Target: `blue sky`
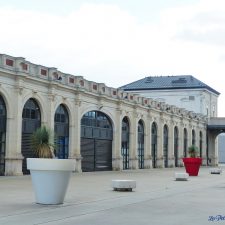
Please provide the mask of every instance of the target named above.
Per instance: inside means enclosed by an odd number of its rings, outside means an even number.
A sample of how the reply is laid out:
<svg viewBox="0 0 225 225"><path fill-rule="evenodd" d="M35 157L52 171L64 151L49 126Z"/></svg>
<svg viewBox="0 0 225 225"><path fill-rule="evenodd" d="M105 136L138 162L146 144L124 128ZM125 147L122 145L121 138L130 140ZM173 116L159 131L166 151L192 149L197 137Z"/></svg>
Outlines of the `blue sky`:
<svg viewBox="0 0 225 225"><path fill-rule="evenodd" d="M219 100L219 115L223 116L225 112L225 92L224 88L225 78L225 0L219 0L87 0L6 0L0 0L0 16L2 32L0 38L0 45L1 53L24 57L31 62L51 67L56 67L62 72L83 76L87 79L102 83L114 87L118 87L136 80L149 76L174 75L192 75L209 85L221 93Z"/></svg>

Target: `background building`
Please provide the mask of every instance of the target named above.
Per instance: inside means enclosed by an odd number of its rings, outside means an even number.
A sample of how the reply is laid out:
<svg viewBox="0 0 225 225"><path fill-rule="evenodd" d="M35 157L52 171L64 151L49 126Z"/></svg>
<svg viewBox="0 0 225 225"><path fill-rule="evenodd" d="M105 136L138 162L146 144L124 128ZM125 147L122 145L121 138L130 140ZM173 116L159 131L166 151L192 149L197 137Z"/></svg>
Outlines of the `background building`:
<svg viewBox="0 0 225 225"><path fill-rule="evenodd" d="M209 117L217 117L217 100L220 93L204 83L194 77L190 75L183 75L181 76L156 76L146 77L142 79L123 86L121 88L122 90L130 92L139 94L142 96L152 98L160 102L166 102L167 104L174 105L178 107L187 109L196 113L200 113Z"/></svg>

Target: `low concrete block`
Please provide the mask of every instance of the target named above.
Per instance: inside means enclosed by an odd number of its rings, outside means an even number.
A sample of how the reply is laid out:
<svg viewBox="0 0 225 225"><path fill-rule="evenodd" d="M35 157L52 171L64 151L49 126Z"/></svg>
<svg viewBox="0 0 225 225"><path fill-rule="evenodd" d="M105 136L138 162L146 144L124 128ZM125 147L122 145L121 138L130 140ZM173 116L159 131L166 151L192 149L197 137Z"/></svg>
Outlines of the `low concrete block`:
<svg viewBox="0 0 225 225"><path fill-rule="evenodd" d="M178 181L187 181L189 177L189 174L185 172L176 172L175 175L175 180Z"/></svg>
<svg viewBox="0 0 225 225"><path fill-rule="evenodd" d="M220 168L210 168L209 171L211 174L221 174L222 173L222 169Z"/></svg>
<svg viewBox="0 0 225 225"><path fill-rule="evenodd" d="M114 190L115 191L132 191L133 188L136 188L136 181L134 180L112 180L112 187Z"/></svg>

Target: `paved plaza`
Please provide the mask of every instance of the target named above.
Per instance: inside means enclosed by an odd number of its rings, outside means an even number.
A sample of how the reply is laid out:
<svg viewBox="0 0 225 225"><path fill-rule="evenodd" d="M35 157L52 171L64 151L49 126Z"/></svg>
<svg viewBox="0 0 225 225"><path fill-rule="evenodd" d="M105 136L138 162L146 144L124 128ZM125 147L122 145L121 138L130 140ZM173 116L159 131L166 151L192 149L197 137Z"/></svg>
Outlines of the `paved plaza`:
<svg viewBox="0 0 225 225"><path fill-rule="evenodd" d="M0 177L0 225L31 225L35 224L58 225L64 224L68 225L146 225L188 225L225 224L225 173L223 168L223 173L219 175L209 173L209 168L202 166L198 177L190 177L188 181L175 181L174 176L175 172L184 172L184 168L159 169L111 172L74 173L71 180L65 200L65 203L61 205L40 205L35 203L30 176L12 177ZM111 181L115 179L127 179L136 180L138 187L131 192L121 192L113 191L111 187Z"/></svg>

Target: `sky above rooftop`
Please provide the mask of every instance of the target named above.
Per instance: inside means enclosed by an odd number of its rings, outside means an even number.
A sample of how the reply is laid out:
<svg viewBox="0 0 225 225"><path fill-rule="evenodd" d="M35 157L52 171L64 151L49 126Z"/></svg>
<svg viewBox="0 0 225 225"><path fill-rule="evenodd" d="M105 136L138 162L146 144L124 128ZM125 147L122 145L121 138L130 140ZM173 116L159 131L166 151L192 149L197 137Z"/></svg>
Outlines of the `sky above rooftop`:
<svg viewBox="0 0 225 225"><path fill-rule="evenodd" d="M219 100L219 116L225 116L225 78L224 74L225 70L225 0L109 0L19 0L0 0L0 17L1 23L0 52L6 54L25 57L28 61L50 67L56 67L63 72L75 75L82 75L86 79L100 82L112 87L118 87L142 78L149 76L174 75L192 75L221 93Z"/></svg>

